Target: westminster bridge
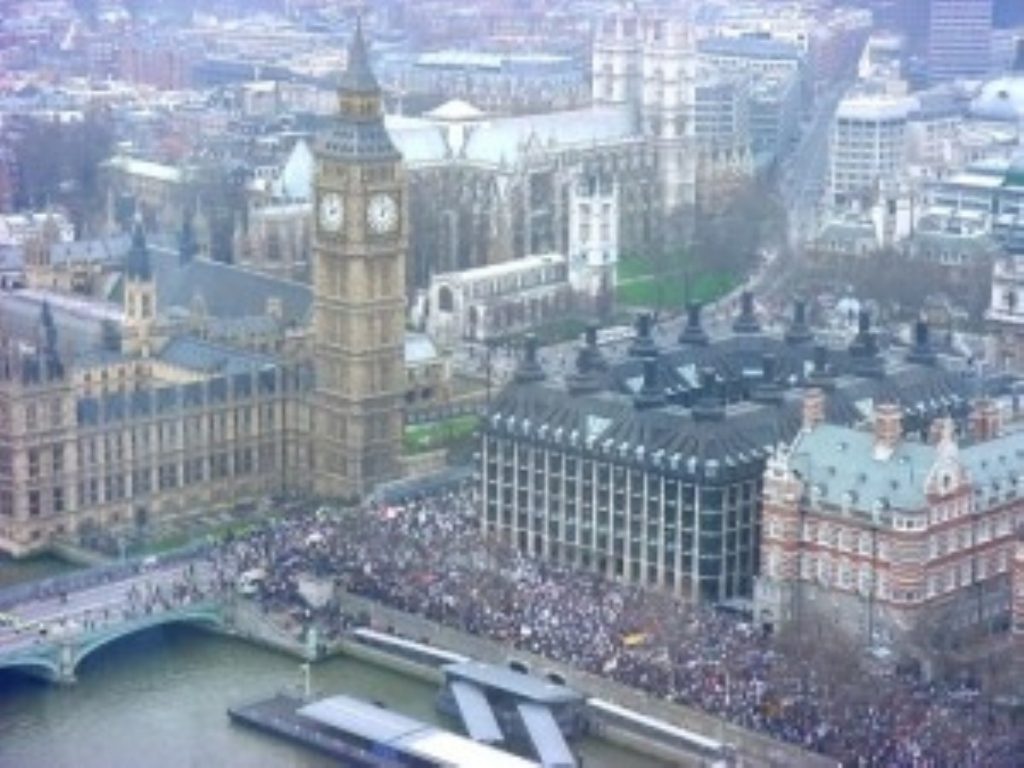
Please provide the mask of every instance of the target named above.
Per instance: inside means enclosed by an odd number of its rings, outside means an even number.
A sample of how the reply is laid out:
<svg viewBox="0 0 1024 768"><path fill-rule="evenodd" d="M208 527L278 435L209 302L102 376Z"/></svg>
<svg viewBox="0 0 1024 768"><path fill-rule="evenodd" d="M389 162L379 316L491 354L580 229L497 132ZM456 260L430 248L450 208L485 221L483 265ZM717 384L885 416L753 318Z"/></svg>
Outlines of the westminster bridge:
<svg viewBox="0 0 1024 768"><path fill-rule="evenodd" d="M151 558L103 566L27 584L19 584L0 590L0 669L14 669L60 683L74 682L77 668L88 655L124 637L162 625L185 623L226 630L233 623L231 589L204 550L198 549L161 559Z"/></svg>

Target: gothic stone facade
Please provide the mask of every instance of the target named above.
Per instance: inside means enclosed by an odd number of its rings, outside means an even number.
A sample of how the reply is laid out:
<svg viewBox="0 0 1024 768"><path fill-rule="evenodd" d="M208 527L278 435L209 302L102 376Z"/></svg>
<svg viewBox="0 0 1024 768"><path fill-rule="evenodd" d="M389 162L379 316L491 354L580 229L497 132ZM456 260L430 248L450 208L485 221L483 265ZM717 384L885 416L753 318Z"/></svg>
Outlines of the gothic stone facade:
<svg viewBox="0 0 1024 768"><path fill-rule="evenodd" d="M315 184L316 225L313 254L314 338L317 391L316 444L316 491L327 496L358 497L397 472L401 448L404 372L405 269L408 237L408 194L403 163L384 126L380 89L369 68L361 32L357 30L341 85L339 114L315 150L317 169Z"/></svg>
<svg viewBox="0 0 1024 768"><path fill-rule="evenodd" d="M306 490L310 482L309 406L310 372L301 366L291 366L266 356L240 352L190 339L173 340L163 354L149 359L112 356L107 360L81 361L73 367L50 363L45 352L26 351L22 344L5 344L0 362L0 549L19 556L45 546L52 537L63 538L95 526L139 525L271 494ZM203 361L231 359L229 369L211 373Z"/></svg>

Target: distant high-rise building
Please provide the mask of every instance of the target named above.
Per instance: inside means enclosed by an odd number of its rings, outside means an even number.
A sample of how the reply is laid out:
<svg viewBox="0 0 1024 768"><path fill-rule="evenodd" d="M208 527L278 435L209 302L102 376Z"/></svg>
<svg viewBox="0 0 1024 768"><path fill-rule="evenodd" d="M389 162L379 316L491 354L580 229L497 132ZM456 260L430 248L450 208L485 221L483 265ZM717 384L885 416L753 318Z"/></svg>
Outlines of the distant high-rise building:
<svg viewBox="0 0 1024 768"><path fill-rule="evenodd" d="M1024 25L1024 3L1019 0L994 0L993 15L993 24L998 28L1002 28L1015 27Z"/></svg>
<svg viewBox="0 0 1024 768"><path fill-rule="evenodd" d="M926 52L928 44L928 32L930 25L930 0L900 0L898 4L899 12L899 29L906 38L907 50L913 54Z"/></svg>
<svg viewBox="0 0 1024 768"><path fill-rule="evenodd" d="M993 24L993 0L931 0L929 21L928 56L928 75L932 82L962 78L982 78L989 72L991 57L991 36Z"/></svg>
<svg viewBox="0 0 1024 768"><path fill-rule="evenodd" d="M908 50L914 53L923 52L927 48L929 8L931 0L858 0L854 2L835 2L834 5L854 5L871 10L875 29L897 32L905 37Z"/></svg>

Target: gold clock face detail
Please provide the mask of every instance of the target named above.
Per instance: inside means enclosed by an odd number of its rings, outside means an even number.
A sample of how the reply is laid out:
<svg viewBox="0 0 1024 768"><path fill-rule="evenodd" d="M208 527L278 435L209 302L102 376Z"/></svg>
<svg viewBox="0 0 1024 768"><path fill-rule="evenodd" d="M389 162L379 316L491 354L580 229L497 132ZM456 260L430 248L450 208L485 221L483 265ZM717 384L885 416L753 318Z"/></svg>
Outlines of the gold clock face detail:
<svg viewBox="0 0 1024 768"><path fill-rule="evenodd" d="M338 193L330 192L322 195L320 200L319 211L319 222L322 229L328 232L338 232L342 227L344 223L344 207L342 198Z"/></svg>
<svg viewBox="0 0 1024 768"><path fill-rule="evenodd" d="M366 213L368 225L372 233L380 235L392 233L397 229L399 215L398 202L393 195L383 193L373 194L368 203Z"/></svg>

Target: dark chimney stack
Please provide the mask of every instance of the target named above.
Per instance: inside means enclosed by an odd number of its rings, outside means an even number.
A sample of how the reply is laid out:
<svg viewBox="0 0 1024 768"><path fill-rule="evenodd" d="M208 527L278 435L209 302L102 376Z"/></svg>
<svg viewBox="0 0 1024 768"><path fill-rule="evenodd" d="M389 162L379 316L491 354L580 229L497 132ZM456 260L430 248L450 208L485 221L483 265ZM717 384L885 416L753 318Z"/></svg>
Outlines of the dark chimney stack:
<svg viewBox="0 0 1024 768"><path fill-rule="evenodd" d="M811 373L806 377L807 385L827 391L834 389L835 385L834 377L829 369L828 360L828 349L822 344L816 344L813 350L813 367Z"/></svg>
<svg viewBox="0 0 1024 768"><path fill-rule="evenodd" d="M936 361L936 354L930 343L930 336L928 323L923 318L915 322L912 345L907 357L908 362L924 365L934 365Z"/></svg>
<svg viewBox="0 0 1024 768"><path fill-rule="evenodd" d="M641 388L634 399L634 405L637 410L649 410L665 405L665 399L663 391L658 386L657 363L656 359L645 359L643 365L643 380Z"/></svg>
<svg viewBox="0 0 1024 768"><path fill-rule="evenodd" d="M722 421L725 417L725 408L723 400L720 394L716 375L713 369L707 368L701 372L701 392L692 410L693 418L698 421Z"/></svg>
<svg viewBox="0 0 1024 768"><path fill-rule="evenodd" d="M538 343L536 338L532 333L525 338L524 356L515 374L514 379L516 383L524 384L538 382L544 380L546 376L537 358L537 353Z"/></svg>
<svg viewBox="0 0 1024 768"><path fill-rule="evenodd" d="M594 372L605 372L608 368L608 364L600 350L597 342L598 326L596 323L590 323L585 330L585 347L580 351L585 353L587 358L586 363L589 369Z"/></svg>
<svg viewBox="0 0 1024 768"><path fill-rule="evenodd" d="M786 333L785 338L786 342L792 345L797 345L810 342L813 337L806 320L806 303L801 299L797 299L794 303L793 318L789 328Z"/></svg>
<svg viewBox="0 0 1024 768"><path fill-rule="evenodd" d="M706 346L709 342L709 338L707 333L702 326L701 317L702 304L696 302L692 302L687 305L687 323L680 335L678 340L680 344L694 346Z"/></svg>
<svg viewBox="0 0 1024 768"><path fill-rule="evenodd" d="M871 320L870 315L866 309L862 309L858 316L858 332L849 348L852 371L860 376L870 378L881 378L884 374L884 362L879 353L877 338L871 327Z"/></svg>
<svg viewBox="0 0 1024 768"><path fill-rule="evenodd" d="M871 322L870 313L865 308L858 311L858 335L864 335L870 332Z"/></svg>
<svg viewBox="0 0 1024 768"><path fill-rule="evenodd" d="M636 325L636 335L628 351L630 356L634 357L647 358L657 357L658 353L658 349L651 335L652 323L652 316L648 313L643 313L637 316Z"/></svg>
<svg viewBox="0 0 1024 768"><path fill-rule="evenodd" d="M766 404L780 403L784 398L784 392L777 379L777 359L775 355L769 353L762 356L762 380L753 388L751 399L756 402Z"/></svg>
<svg viewBox="0 0 1024 768"><path fill-rule="evenodd" d="M598 391L602 388L602 374L608 367L601 355L596 343L597 325L589 325L585 332L584 343L577 351L576 366L576 371L567 378L567 385L569 393L575 395L591 394Z"/></svg>
<svg viewBox="0 0 1024 768"><path fill-rule="evenodd" d="M744 291L741 296L741 307L740 314L733 324L733 332L740 334L756 334L761 332L761 328L754 311L754 303L753 294L749 291Z"/></svg>

